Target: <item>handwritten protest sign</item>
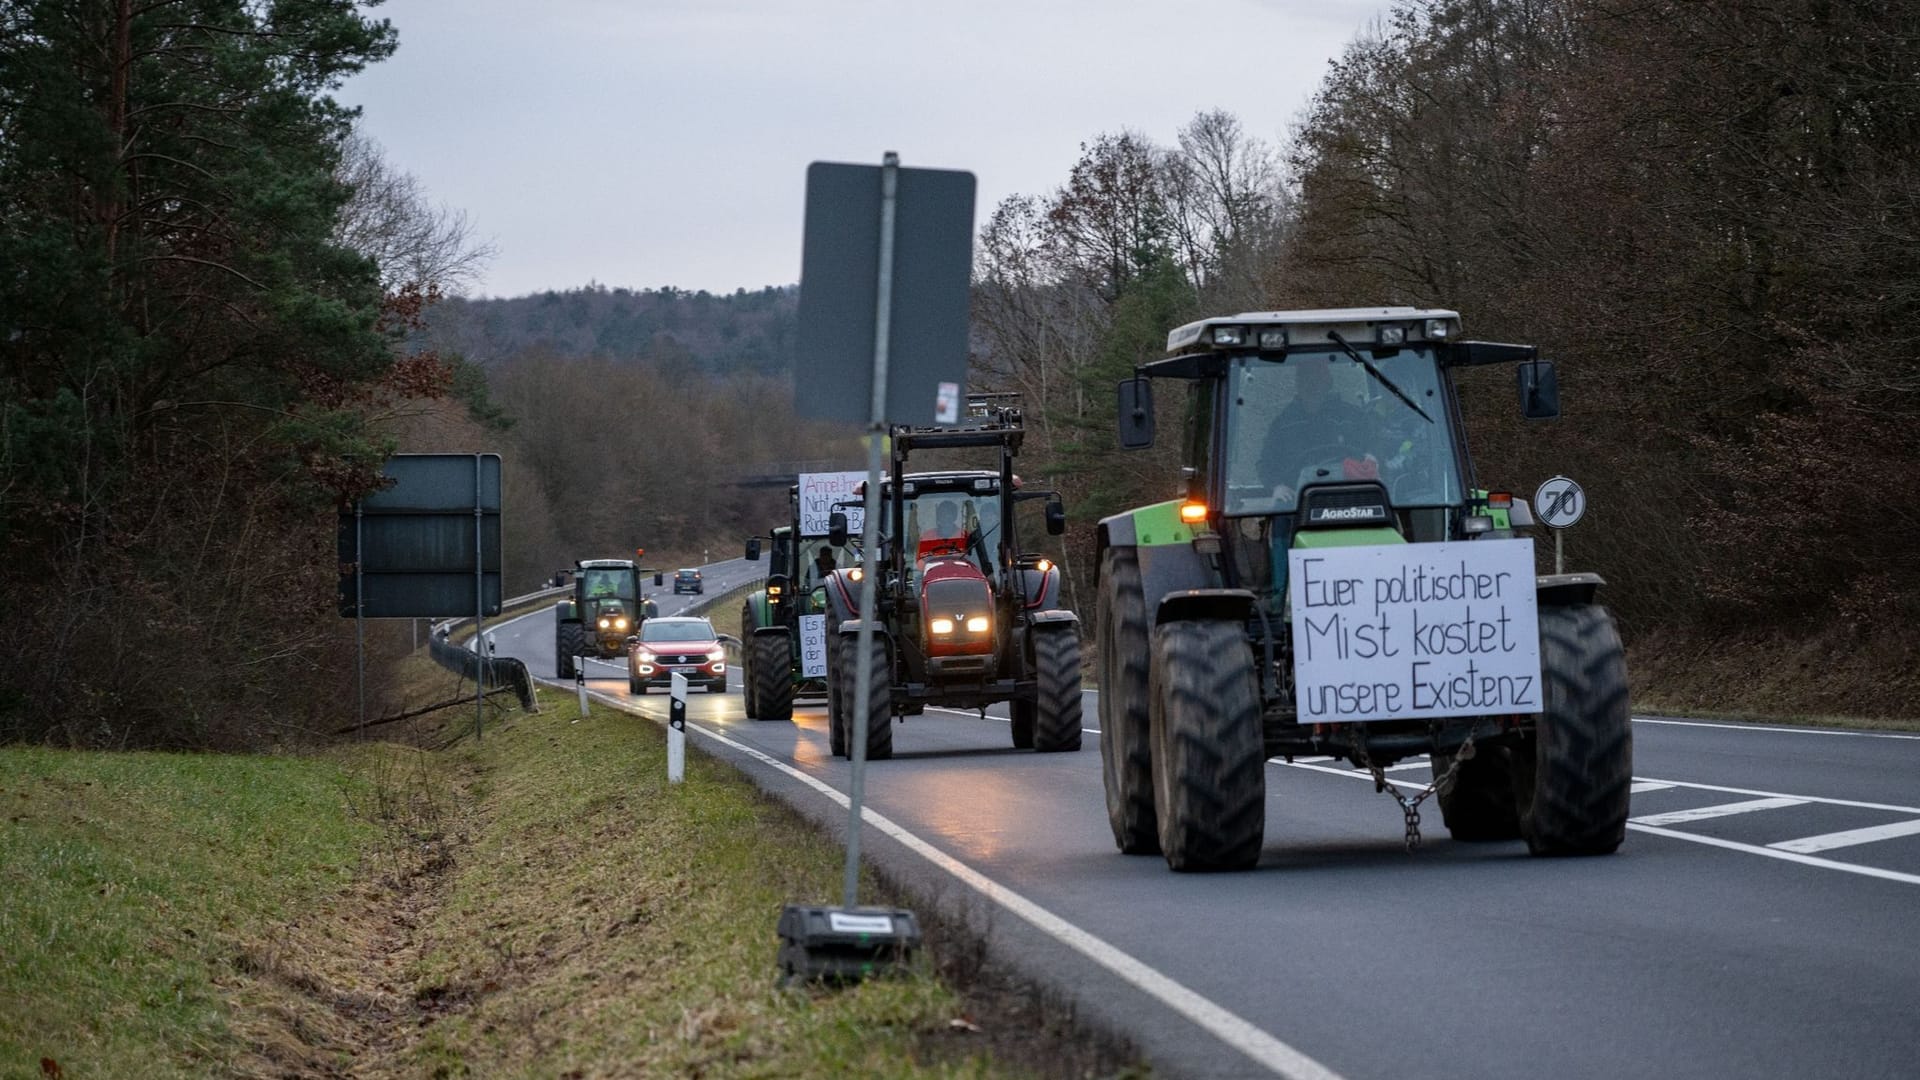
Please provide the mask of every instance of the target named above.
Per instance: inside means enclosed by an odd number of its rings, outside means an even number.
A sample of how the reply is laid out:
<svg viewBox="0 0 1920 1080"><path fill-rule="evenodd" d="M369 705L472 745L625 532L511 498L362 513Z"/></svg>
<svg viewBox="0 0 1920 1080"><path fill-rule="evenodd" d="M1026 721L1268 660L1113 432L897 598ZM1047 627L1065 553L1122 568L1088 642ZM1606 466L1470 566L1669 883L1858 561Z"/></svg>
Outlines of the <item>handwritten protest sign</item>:
<svg viewBox="0 0 1920 1080"><path fill-rule="evenodd" d="M1542 711L1533 549L1529 538L1412 545L1389 545L1289 550L1289 570L1298 720L1304 723L1535 713Z"/></svg>
<svg viewBox="0 0 1920 1080"><path fill-rule="evenodd" d="M803 677L817 678L826 676L825 615L804 615L799 618L802 673Z"/></svg>
<svg viewBox="0 0 1920 1080"><path fill-rule="evenodd" d="M867 477L863 470L827 473L807 473L799 475L800 530L803 537L822 536L828 534L830 514L835 510L835 503L860 499L855 489ZM863 529L864 509L860 505L840 508L847 516L849 535L858 537Z"/></svg>

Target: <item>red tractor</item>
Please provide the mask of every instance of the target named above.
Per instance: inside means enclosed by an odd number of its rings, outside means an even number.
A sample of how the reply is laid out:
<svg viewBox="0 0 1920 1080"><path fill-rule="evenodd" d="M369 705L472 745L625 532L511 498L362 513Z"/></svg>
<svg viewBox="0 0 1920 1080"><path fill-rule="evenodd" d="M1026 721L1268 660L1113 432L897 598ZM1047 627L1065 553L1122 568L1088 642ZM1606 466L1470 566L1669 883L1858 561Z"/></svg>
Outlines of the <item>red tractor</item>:
<svg viewBox="0 0 1920 1080"><path fill-rule="evenodd" d="M1080 643L1078 617L1060 605L1061 572L1050 558L1019 550L1015 508L1025 501L1044 500L1044 522L1050 536L1065 531L1064 508L1054 491L1023 491L1011 468L1024 434L1014 394L975 396L968 419L959 427L891 428L891 468L882 488L866 756L872 760L892 757L893 718L921 712L929 705L982 710L991 703L1010 703L1012 745L1044 752L1079 750L1081 741ZM857 566L832 572L826 584L830 746L837 756L849 756L857 683L861 571ZM906 473L906 460L916 450L998 449L999 467ZM830 539L836 546L848 543L845 516L834 514Z"/></svg>

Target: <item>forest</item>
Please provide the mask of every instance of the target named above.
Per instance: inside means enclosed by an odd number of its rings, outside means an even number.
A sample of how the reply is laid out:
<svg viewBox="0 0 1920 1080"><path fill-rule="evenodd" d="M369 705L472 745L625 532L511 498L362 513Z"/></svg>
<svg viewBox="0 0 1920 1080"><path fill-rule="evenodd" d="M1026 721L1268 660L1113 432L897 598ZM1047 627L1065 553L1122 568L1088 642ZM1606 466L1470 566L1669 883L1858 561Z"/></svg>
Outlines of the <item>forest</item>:
<svg viewBox="0 0 1920 1080"><path fill-rule="evenodd" d="M1092 523L1106 513L1174 492L1174 450L1122 455L1113 442L1113 386L1185 320L1243 310L1406 303L1459 310L1469 337L1536 344L1560 366L1565 415L1547 424L1519 420L1508 378L1468 374L1462 388L1480 481L1524 494L1556 472L1581 480L1591 508L1566 539L1569 563L1599 572L1633 653L1637 692L1678 709L1910 715L1920 597L1915 421L1920 418L1920 357L1910 329L1920 297L1920 10L1857 0L1741 0L1653 5L1612 0L1404 0L1333 63L1292 130L1268 140L1225 111L1199 112L1166 143L1132 129L1090 133L1059 186L981 208L975 252L972 388L1023 393L1031 429L1021 472L1067 495L1069 600L1090 616ZM328 729L353 677L352 624L336 615L335 519L391 452L497 450L507 458L507 593L526 591L571 559L645 549L670 564L724 556L780 514L781 492L739 483L764 465L805 459L859 464L853 435L791 415L796 288L780 283L722 294L590 284L508 299L464 296L490 253L461 214L444 210L360 134L329 92L396 46L392 28L343 0L256 6L209 0L143 7L39 0L0 7L0 266L0 429L0 741L199 747L274 746Z"/></svg>

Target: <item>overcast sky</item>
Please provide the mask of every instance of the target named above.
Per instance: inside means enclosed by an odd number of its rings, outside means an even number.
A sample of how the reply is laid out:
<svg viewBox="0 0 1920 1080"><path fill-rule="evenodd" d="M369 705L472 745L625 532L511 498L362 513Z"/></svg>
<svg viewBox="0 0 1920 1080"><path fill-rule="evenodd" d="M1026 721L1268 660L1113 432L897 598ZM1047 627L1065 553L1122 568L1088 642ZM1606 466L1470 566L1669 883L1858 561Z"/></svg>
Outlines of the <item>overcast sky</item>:
<svg viewBox="0 0 1920 1080"><path fill-rule="evenodd" d="M348 82L337 96L364 109L363 124L394 166L417 176L437 200L462 211L499 250L474 293L501 297L585 285L731 290L794 283L799 276L806 165L815 160L878 164L884 151L897 150L904 166L968 169L978 176L977 224L1010 193L1043 194L1062 184L1084 141L1126 128L1171 146L1178 129L1199 111L1220 108L1238 115L1248 133L1279 145L1334 57L1392 5L1385 0L390 0L372 11L398 27L399 53Z"/></svg>

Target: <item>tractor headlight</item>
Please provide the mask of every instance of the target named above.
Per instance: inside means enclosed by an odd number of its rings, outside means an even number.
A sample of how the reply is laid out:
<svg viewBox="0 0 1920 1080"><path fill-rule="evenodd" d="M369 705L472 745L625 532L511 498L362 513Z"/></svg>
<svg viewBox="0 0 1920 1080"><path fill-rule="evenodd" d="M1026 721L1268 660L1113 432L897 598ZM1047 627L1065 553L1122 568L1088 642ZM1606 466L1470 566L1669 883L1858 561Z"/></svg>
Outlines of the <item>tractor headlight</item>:
<svg viewBox="0 0 1920 1080"><path fill-rule="evenodd" d="M1240 326L1214 326L1211 333L1211 340L1214 345L1231 347L1245 345L1245 328Z"/></svg>
<svg viewBox="0 0 1920 1080"><path fill-rule="evenodd" d="M1445 319L1428 319L1425 328L1427 337L1432 340L1439 341L1446 341L1449 335L1449 321Z"/></svg>
<svg viewBox="0 0 1920 1080"><path fill-rule="evenodd" d="M622 631L626 630L628 626L628 620L624 617L617 617L614 621L614 629Z"/></svg>
<svg viewBox="0 0 1920 1080"><path fill-rule="evenodd" d="M989 629L990 623L989 617L985 615L975 615L966 620L966 630L970 633L984 633Z"/></svg>
<svg viewBox="0 0 1920 1080"><path fill-rule="evenodd" d="M612 624L612 620L608 617L603 616L598 619L598 628L604 630L609 629Z"/></svg>
<svg viewBox="0 0 1920 1080"><path fill-rule="evenodd" d="M1376 344L1382 346L1399 346L1405 343L1406 330L1405 326L1391 325L1378 325L1376 329Z"/></svg>
<svg viewBox="0 0 1920 1080"><path fill-rule="evenodd" d="M942 617L930 620L930 629L933 634L942 636L952 634L956 623L951 619Z"/></svg>

